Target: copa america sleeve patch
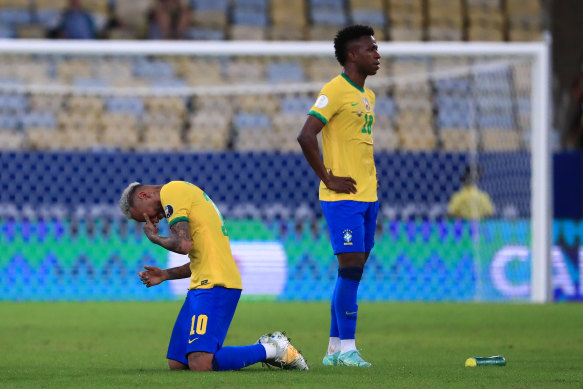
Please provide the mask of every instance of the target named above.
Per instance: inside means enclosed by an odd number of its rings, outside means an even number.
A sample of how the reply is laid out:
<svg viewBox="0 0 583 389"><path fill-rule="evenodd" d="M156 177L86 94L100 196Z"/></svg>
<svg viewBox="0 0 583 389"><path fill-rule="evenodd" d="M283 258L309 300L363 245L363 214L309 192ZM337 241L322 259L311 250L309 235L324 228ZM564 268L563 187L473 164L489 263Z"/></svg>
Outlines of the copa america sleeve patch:
<svg viewBox="0 0 583 389"><path fill-rule="evenodd" d="M170 218L172 215L174 211L172 206L169 203L167 206L166 204L165 210L164 208L165 212L166 218Z"/></svg>
<svg viewBox="0 0 583 389"><path fill-rule="evenodd" d="M327 96L322 94L322 95L319 96L315 104L315 107L318 108L322 108L326 107L328 103L328 99Z"/></svg>

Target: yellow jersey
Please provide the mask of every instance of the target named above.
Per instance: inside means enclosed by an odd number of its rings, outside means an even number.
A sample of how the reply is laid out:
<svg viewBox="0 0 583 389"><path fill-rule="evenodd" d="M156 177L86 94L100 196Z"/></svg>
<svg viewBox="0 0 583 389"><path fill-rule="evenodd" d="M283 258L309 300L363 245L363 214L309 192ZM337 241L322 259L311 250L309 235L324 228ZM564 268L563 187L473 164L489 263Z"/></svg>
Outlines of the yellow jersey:
<svg viewBox="0 0 583 389"><path fill-rule="evenodd" d="M331 170L335 176L349 176L355 180L357 193L353 194L338 193L328 189L321 181L319 189L319 199L325 201L332 201L349 200L365 202L373 202L378 200L376 169L373 154L373 134L375 95L370 89L360 87L342 73L324 86L309 113L323 122L322 139L324 164L327 170Z"/></svg>
<svg viewBox="0 0 583 389"><path fill-rule="evenodd" d="M190 261L191 279L189 289L209 289L215 286L236 289L242 289L241 277L233 257L226 228L222 217L218 209L210 198L198 187L190 183L182 181L172 181L162 187L160 193L161 202L164 209L169 226L180 221L188 221L190 233L193 244L189 254Z"/></svg>
<svg viewBox="0 0 583 389"><path fill-rule="evenodd" d="M451 216L463 219L469 219L476 220L492 216L494 211L493 205L488 194L482 191L474 185L465 186L453 195L448 204L448 212Z"/></svg>

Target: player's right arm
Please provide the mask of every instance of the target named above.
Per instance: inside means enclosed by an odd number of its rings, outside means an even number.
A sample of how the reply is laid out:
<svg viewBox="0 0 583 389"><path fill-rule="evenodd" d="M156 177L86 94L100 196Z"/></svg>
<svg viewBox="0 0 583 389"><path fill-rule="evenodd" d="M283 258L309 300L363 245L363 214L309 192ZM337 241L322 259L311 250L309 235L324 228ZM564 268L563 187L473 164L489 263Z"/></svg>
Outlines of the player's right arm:
<svg viewBox="0 0 583 389"><path fill-rule="evenodd" d="M334 176L332 171L327 171L321 158L317 138L318 133L320 133L325 124L319 119L309 114L307 119L297 139L302 149L304 156L314 171L326 186L329 189L339 193L357 193L355 180L350 177L340 177Z"/></svg>
<svg viewBox="0 0 583 389"><path fill-rule="evenodd" d="M183 265L178 267L165 269L163 270L155 266L143 266L146 270L139 273L140 278L143 284L149 287L157 285L167 280L187 278L191 276L190 263L187 263Z"/></svg>
<svg viewBox="0 0 583 389"><path fill-rule="evenodd" d="M165 237L158 235L159 230L157 226L149 219L148 215L144 214L146 222L143 228L146 235L150 241L168 250L181 254L188 254L192 247L192 240L190 236L188 221L179 221L171 225L170 230L171 234L167 237Z"/></svg>

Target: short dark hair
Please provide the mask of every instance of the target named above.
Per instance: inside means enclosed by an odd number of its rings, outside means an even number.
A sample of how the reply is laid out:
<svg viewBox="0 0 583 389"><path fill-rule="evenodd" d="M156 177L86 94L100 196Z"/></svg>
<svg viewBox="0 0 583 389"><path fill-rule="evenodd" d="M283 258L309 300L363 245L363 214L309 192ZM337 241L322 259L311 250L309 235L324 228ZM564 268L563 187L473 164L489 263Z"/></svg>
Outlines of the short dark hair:
<svg viewBox="0 0 583 389"><path fill-rule="evenodd" d="M465 165L464 171L462 175L461 180L464 185L476 184L481 179L483 171L481 165L476 162L470 162Z"/></svg>
<svg viewBox="0 0 583 389"><path fill-rule="evenodd" d="M363 36L374 36L374 31L372 27L364 25L352 25L339 30L334 39L335 56L340 64L344 67L347 57L347 51L348 43L352 41L360 39Z"/></svg>

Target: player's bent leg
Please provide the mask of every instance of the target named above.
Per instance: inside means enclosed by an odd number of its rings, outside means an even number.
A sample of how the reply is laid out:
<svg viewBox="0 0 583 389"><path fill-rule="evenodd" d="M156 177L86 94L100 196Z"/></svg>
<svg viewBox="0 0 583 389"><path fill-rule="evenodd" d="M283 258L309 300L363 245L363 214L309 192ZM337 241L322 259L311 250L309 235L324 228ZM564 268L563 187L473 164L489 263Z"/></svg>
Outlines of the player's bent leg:
<svg viewBox="0 0 583 389"><path fill-rule="evenodd" d="M188 361L188 369L195 371L212 371L212 363L214 354L206 352L192 352L187 355Z"/></svg>
<svg viewBox="0 0 583 389"><path fill-rule="evenodd" d="M170 358L166 361L168 361L168 365L171 371L172 370L186 370L189 368L188 365L175 360Z"/></svg>

